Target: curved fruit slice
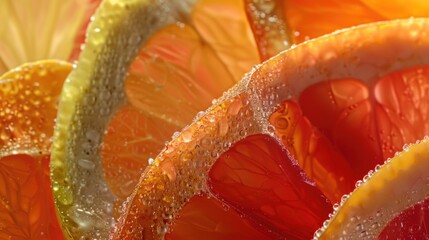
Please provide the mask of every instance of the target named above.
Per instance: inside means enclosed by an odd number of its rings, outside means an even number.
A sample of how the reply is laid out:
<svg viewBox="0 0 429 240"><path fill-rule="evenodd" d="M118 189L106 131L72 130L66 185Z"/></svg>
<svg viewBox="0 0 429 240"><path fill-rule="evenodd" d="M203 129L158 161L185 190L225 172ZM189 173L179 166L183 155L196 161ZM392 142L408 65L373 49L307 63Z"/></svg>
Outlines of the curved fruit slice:
<svg viewBox="0 0 429 240"><path fill-rule="evenodd" d="M427 19L414 19L373 24L335 33L298 46L271 59L254 70L172 140L144 173L137 188L130 197L113 236L114 239L154 239L162 237L180 237L186 232L191 236L199 236L205 232L212 232L221 237L221 228L235 236L240 236L239 228L226 228L216 223L219 219L231 217L231 221L238 221L233 215L243 217L241 222L232 224L239 226L243 225L268 238L309 238L315 229L327 215L328 198L335 202L346 192L335 192L336 186L341 186L340 191L352 190L353 178L359 178L364 170L354 173L351 166L360 168L371 167L383 162L383 156L391 154L383 143L396 147L398 138L409 143L429 133L427 126L406 127L414 121L421 122L428 118L428 108L425 104L429 82L427 71L429 60L425 57L429 52L429 38L424 32L429 23ZM379 141L372 145L375 149L361 149L364 155L372 151L383 154L369 154L370 158L358 160L351 158L355 152L334 137L348 135L348 139L367 137L369 142L372 136ZM220 203L226 209L214 216L213 222L207 221L203 212L211 206L213 201ZM394 121L408 110L417 117L401 119L405 126L393 126ZM345 132L336 133L326 122L332 124L338 121ZM321 109L328 111L327 118L316 118ZM411 101L422 107L406 110ZM398 89L409 93L408 97L397 96ZM389 122L391 130L379 129ZM362 109L354 101L366 103ZM355 130L358 126L364 126L360 132ZM370 135L375 127L377 136ZM313 101L310 105L310 97L314 95ZM294 215L293 222L287 219ZM345 169L347 175L340 175Z"/></svg>
<svg viewBox="0 0 429 240"><path fill-rule="evenodd" d="M108 130L103 139L103 147L101 152L105 176L110 188L116 196L123 200L130 194L148 163L148 159L154 158L161 150L174 133L182 128L193 119L197 112L208 108L214 98L221 95L223 91L233 86L248 69L259 61L242 6L241 2L202 0L195 4L188 20L180 24L173 24L165 27L156 32L142 48L129 69L129 76L126 80L125 85L127 104L118 109L108 126ZM218 16L219 8L226 12Z"/></svg>
<svg viewBox="0 0 429 240"><path fill-rule="evenodd" d="M429 17L429 3L419 0L407 1L399 0L387 2L372 0L344 1L334 0L321 1L301 0L288 0L284 1L272 0L261 1L255 0L246 0L247 9L250 25L251 25L258 43L258 47L262 58L267 59L281 51L290 47L295 44L342 29L368 23L393 19L397 19L415 17Z"/></svg>
<svg viewBox="0 0 429 240"><path fill-rule="evenodd" d="M429 3L417 0L407 1L403 1L399 0L390 2L383 2L371 0L345 1L332 0L321 2L306 0L291 0L289 1L282 1L283 13L288 24L294 33L295 41L301 42L307 39L312 38L333 32L333 31L366 23L394 19L414 17L429 17ZM317 24L313 21L317 18Z"/></svg>
<svg viewBox="0 0 429 240"><path fill-rule="evenodd" d="M65 228L75 237L85 234L90 238L102 232L106 235L119 210L118 206L127 198L137 183L141 173L175 131L179 130L200 111L208 107L213 99L238 81L244 73L259 61L254 42L240 1L230 1L202 0L193 5L181 3L172 3L170 10L179 16L169 19L161 19L160 26L151 32L136 31L134 25L129 23L130 11L148 11L157 22L162 14L170 14L162 9L170 4L146 5L138 2L122 5L115 0L103 4L94 19L93 27L88 34L89 40L75 71L70 75L70 84L65 86L66 97L60 101L66 107L60 108L58 133L60 137L55 140L59 154L53 154L53 178L60 208L64 215ZM105 66L93 72L87 72L102 59L110 64L117 61L118 56L128 55L129 60L122 62L120 72L125 80ZM129 39L129 54L121 46L125 34L117 30L125 30L136 36ZM142 15L135 20L152 26L151 20ZM99 44L105 46L106 52L97 52L93 57L94 49L100 49ZM112 15L115 10L121 12L113 19L106 19L105 15ZM153 7L160 8L160 12L151 11ZM103 27L104 21L108 22L109 26ZM98 218L107 219L103 224ZM78 210L87 214L75 214ZM116 50L110 45L118 44ZM134 57L143 42L140 52ZM62 163L65 155L67 164ZM118 37L110 38L110 34ZM166 24L178 20L182 21ZM98 81L105 78L105 82Z"/></svg>
<svg viewBox="0 0 429 240"><path fill-rule="evenodd" d="M105 184L99 152L102 135L115 110L125 102L125 86L124 81L128 67L141 45L147 41L154 31L167 24L176 21L186 14L189 10L191 1L172 1L168 3L161 1L150 2L137 0L124 2L111 0L103 2L97 10L97 15L87 31L88 38L76 69L70 74L69 79L65 84L63 93L60 100L58 117L52 150L51 175L56 205L61 218L63 228L69 238L106 238L114 221L113 216L113 204L116 198Z"/></svg>
<svg viewBox="0 0 429 240"><path fill-rule="evenodd" d="M411 146L406 146L402 152L386 162L382 167L377 167L375 171L371 171L364 179L363 183L353 192L347 200L343 202L323 229L317 232L315 236L321 239L339 239L342 237L353 238L362 238L362 237L374 239L378 237L384 228L400 213L410 214L410 210L406 211L408 207L418 208L422 205L426 209L426 202L429 190L429 174L427 170L429 167L429 141L426 139L419 143ZM392 238L396 238L401 235L392 231L399 231L388 226L383 234L385 240L390 233ZM400 227L402 231L406 232L415 230L403 225ZM420 223L417 227L426 225L419 218L415 218L413 222ZM428 228L417 230L423 232ZM396 219L400 224L402 220ZM421 201L426 201L420 205ZM411 237L408 232L407 237Z"/></svg>
<svg viewBox="0 0 429 240"><path fill-rule="evenodd" d="M257 0L244 0L246 11L258 48L262 60L266 60L282 51L291 47L293 43L293 37L291 34L290 28L284 20L282 9L282 3L274 0L263 1Z"/></svg>
<svg viewBox="0 0 429 240"><path fill-rule="evenodd" d="M90 4L90 0L69 0L58 2L54 2L47 0L26 0L24 1L3 1L0 11L2 18L8 20L0 22L0 35L2 36L0 42L0 74L4 73L9 69L17 67L23 63L46 59L55 59L68 60L74 45L74 39L85 18L90 16L85 14L88 10Z"/></svg>
<svg viewBox="0 0 429 240"><path fill-rule="evenodd" d="M63 235L57 219L54 207L49 174L49 150L57 108L56 103L62 88L62 84L72 67L68 63L56 61L42 61L24 65L12 70L0 77L0 123L1 127L0 140L0 239L62 239Z"/></svg>
<svg viewBox="0 0 429 240"><path fill-rule="evenodd" d="M25 64L2 75L0 79L0 125L2 126L0 130L0 152L22 152L40 154L48 154L53 133L54 120L56 116L57 106L57 101L62 89L63 82L71 70L71 65L65 62L48 60Z"/></svg>

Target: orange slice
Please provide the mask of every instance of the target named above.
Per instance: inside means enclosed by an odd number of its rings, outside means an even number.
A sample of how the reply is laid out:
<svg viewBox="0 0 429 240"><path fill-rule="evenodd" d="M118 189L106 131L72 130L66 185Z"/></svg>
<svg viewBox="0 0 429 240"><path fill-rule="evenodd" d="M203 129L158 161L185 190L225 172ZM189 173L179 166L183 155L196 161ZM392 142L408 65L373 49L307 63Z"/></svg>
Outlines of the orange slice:
<svg viewBox="0 0 429 240"><path fill-rule="evenodd" d="M61 91L63 81L71 70L71 65L65 62L53 61L40 61L20 66L20 67L12 70L0 77L0 125L2 126L0 134L0 238L5 239L62 239L63 235L57 219L54 207L49 175L49 151L57 107L57 99Z"/></svg>
<svg viewBox="0 0 429 240"><path fill-rule="evenodd" d="M178 238L182 236L203 237L208 232L218 236L247 236L241 230L240 226L256 234L254 238L310 238L328 215L332 203L340 201L340 196L351 191L355 180L363 176L365 168L373 169L377 163L382 163L387 155L391 157L400 144L414 142L429 132L426 125L416 127L413 122L425 122L429 108L425 103L429 83L426 71L428 63L429 39L425 31L429 23L427 19L414 19L373 24L340 32L307 42L277 56L255 69L170 142L144 173L137 187L129 199L113 236L114 239L139 239ZM350 139L356 139L363 146L360 150L361 158L353 158L358 146L350 145ZM399 90L407 92L402 98L395 93ZM413 115L409 118L401 118L407 111ZM222 224L223 219L228 219L228 227ZM336 132L335 124L339 125L340 132ZM413 102L417 107L407 109ZM218 208L214 214L209 208ZM319 117L326 112L326 118ZM404 206L396 206L398 211ZM372 142L371 137L378 141Z"/></svg>

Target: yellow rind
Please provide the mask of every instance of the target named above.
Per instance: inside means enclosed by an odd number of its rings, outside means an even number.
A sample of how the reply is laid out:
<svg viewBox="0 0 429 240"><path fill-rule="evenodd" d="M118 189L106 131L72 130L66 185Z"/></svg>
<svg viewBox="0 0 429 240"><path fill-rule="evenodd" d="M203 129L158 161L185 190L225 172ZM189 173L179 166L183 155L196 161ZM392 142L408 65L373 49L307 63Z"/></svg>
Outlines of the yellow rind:
<svg viewBox="0 0 429 240"><path fill-rule="evenodd" d="M365 181L360 185L340 207L329 222L327 222L326 228L321 229L316 235L320 235L319 239L358 239L364 237L375 240L387 224L399 214L409 207L414 205L428 197L429 191L429 141L426 137L424 140L417 144L410 146L406 146L402 152L398 154L373 173L365 177Z"/></svg>
<svg viewBox="0 0 429 240"><path fill-rule="evenodd" d="M57 210L60 217L66 238L71 239L80 239L81 237L106 239L114 222L112 208L115 197L108 189L104 180L99 153L101 135L115 110L124 102L124 80L130 63L140 48L154 31L168 23L176 21L185 15L192 1L136 0L125 1L113 0L107 0L102 3L87 31L87 41L78 63L65 83L59 106L58 118L54 134L54 141L51 154L51 177ZM79 165L79 160L85 161L83 165Z"/></svg>

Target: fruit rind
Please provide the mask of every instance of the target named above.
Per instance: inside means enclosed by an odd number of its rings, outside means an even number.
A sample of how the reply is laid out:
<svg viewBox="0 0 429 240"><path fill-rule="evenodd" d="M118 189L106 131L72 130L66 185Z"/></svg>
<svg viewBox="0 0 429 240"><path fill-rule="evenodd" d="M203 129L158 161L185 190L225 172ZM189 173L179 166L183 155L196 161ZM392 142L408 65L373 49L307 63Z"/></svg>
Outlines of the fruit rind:
<svg viewBox="0 0 429 240"><path fill-rule="evenodd" d="M152 1L138 0L126 1L109 0L102 3L87 31L87 41L84 49L77 64L65 83L59 106L58 118L54 134L54 141L52 149L51 176L57 209L61 218L63 229L67 238L79 239L80 237L99 238L106 238L114 221L112 214L112 204L115 200L115 196L110 192L104 180L99 152L102 137L100 136L104 131L109 120L115 111L124 101L124 81L128 67L140 48L153 32L165 24L176 21L185 15L193 1ZM78 164L82 159L93 163L89 169Z"/></svg>
<svg viewBox="0 0 429 240"><path fill-rule="evenodd" d="M426 199L429 192L429 156L429 141L427 137L411 146L404 146L404 150L391 159L386 161L383 166L377 166L374 171L371 170L364 178L361 184L348 196L344 197L344 200L338 208L331 219L325 223L323 228L316 232L315 239L340 239L341 237L358 238L365 236L375 239L392 219L407 208L416 204Z"/></svg>

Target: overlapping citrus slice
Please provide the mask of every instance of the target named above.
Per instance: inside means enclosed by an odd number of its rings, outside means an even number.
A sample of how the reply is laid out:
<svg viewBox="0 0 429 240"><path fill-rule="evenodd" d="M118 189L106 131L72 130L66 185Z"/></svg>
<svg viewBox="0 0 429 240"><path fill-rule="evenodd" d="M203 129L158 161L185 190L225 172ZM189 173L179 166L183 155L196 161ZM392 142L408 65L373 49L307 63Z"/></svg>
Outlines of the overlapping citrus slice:
<svg viewBox="0 0 429 240"><path fill-rule="evenodd" d="M418 144L404 147L404 151L397 155L392 160L388 160L382 167L378 167L364 178L364 182L343 202L340 208L338 208L331 220L326 222L324 227L316 233L316 237L323 239L359 238L380 239L425 239L428 235L426 223L428 202L428 188L429 146L429 142L426 137L422 142L418 141Z"/></svg>
<svg viewBox="0 0 429 240"><path fill-rule="evenodd" d="M69 236L77 238L83 236L94 237L99 235L104 236L109 232L117 212L116 202L121 203L131 192L150 159L154 158L174 132L185 126L198 112L208 107L213 99L237 82L244 73L260 60L256 49L241 2L203 0L193 5L189 2L171 3L170 7L160 3L143 3L139 1L125 3L114 1L107 1L102 4L88 32L88 41L75 70L70 76L61 99L56 139L53 148L52 165L54 190L65 230ZM142 43L146 43L138 54L136 54ZM128 77L124 84L125 75L128 70ZM97 61L106 61L102 65Z"/></svg>
<svg viewBox="0 0 429 240"><path fill-rule="evenodd" d="M425 47L414 45L401 56L389 53L384 47L396 44L402 48L408 43L426 40L419 34L420 20L415 23L394 23L408 33L405 37L391 36L396 29L385 30L394 41L389 44L379 44L389 37L364 41L362 36L384 26L373 26L356 34L344 33L306 44L266 64L241 83L224 98L225 102L215 100L212 110L237 117L233 122L230 117L218 118L208 112L197 115L203 119L213 117L191 131L174 134L175 140L152 165L139 188L134 194L115 236L138 237L142 235L195 236L217 229L217 236L244 236L249 233L270 237L310 237L326 218L331 204L353 189L355 181L360 178L371 168L402 147L403 143L412 142L427 134L427 128L417 129L413 126L425 121L424 106L405 109L416 102L424 102L425 95L416 95L420 77L426 74L425 60L414 54ZM114 206L129 195L147 164L151 163L170 135L191 121L194 114L208 106L213 98L237 81L243 72L258 61L243 15L241 4L215 1L187 2L125 2L111 0L103 4L88 32L88 41L76 69L70 76L61 100L51 164L55 197L64 230L68 238L106 238L115 222L115 216L122 213ZM156 186L158 192L167 192L153 213L154 219L145 215L136 223L135 214L141 214L155 204L152 198L161 197L152 189ZM220 211L211 211L204 222L211 225L194 228L203 212L212 207L218 209L225 207L225 215ZM302 82L295 80L275 81L281 71L304 76ZM181 186L164 184L156 176L150 181L152 170ZM401 98L392 93L407 89L417 99ZM192 144L194 134L203 136L208 141ZM177 158L160 165L159 159L170 154ZM190 145L183 149L170 148L178 141ZM262 60L276 53L272 49L264 55L259 44ZM332 50L337 39L344 41L344 46ZM419 115L411 120L403 118L404 113ZM226 33L218 34L227 24L232 30ZM248 233L236 232L237 227L249 229ZM380 47L378 61L372 48ZM261 201L256 198L262 194L271 198ZM259 160L263 157L272 160L271 165ZM170 191L185 192L180 198ZM187 162L182 168L177 166L179 160ZM217 141L212 135L213 131L221 137ZM396 79L410 79L398 84ZM300 207L295 216L289 213ZM231 220L228 224L219 224L226 219ZM200 233L191 233L191 229L199 229ZM360 144L352 143L350 135ZM388 62L398 60L397 66ZM319 116L326 113L327 118ZM170 230L166 227L172 222ZM137 53L143 43L143 49Z"/></svg>
<svg viewBox="0 0 429 240"><path fill-rule="evenodd" d="M53 202L49 170L50 147L57 107L57 99L60 94L63 82L71 70L71 64L58 61L41 61L23 65L6 73L0 77L0 203L0 239L62 239L63 234L58 223Z"/></svg>
<svg viewBox="0 0 429 240"><path fill-rule="evenodd" d="M249 17L249 21L253 30L260 54L262 59L267 59L281 51L286 49L295 44L342 29L362 24L393 19L398 19L414 17L429 17L429 3L425 1L415 0L410 1L398 0L386 2L387 1L365 0L330 0L322 1L300 0L245 0L246 4L246 11Z"/></svg>
<svg viewBox="0 0 429 240"><path fill-rule="evenodd" d="M218 239L226 237L264 239L282 238L309 239L327 217L333 203L340 201L343 194L353 190L355 181L364 177L367 169L373 169L405 145L423 138L429 131L427 123L429 84L428 66L429 38L425 31L429 23L427 19L412 19L373 24L338 32L302 44L271 59L254 70L172 140L142 175L140 182L129 199L113 235L113 239L156 239L207 238ZM360 226L371 236L377 236L389 222L398 224L394 218L401 213L413 215L405 210L424 200L426 195L424 171L428 156L426 141L384 166L373 178L355 192L335 216L325 233L349 227L342 224L353 221L354 226ZM403 183L398 190L398 202L390 201L383 193L395 191L395 184L382 180L393 179ZM372 230L366 225L377 211L386 217ZM407 190L418 192L418 197L407 196ZM370 192L374 198L366 199L362 196ZM424 229L425 224L410 222ZM363 214L353 220L351 215Z"/></svg>

